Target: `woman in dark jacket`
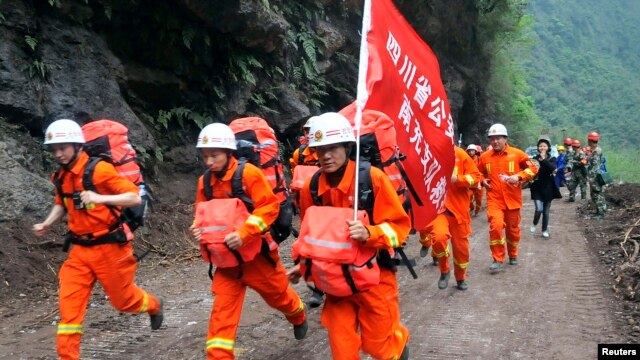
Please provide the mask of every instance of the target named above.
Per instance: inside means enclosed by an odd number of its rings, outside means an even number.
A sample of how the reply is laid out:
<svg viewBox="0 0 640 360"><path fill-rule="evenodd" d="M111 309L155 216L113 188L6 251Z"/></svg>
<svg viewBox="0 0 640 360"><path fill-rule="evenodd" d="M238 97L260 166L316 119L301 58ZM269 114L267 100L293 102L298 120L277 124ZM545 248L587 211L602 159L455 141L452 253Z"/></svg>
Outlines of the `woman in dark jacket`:
<svg viewBox="0 0 640 360"><path fill-rule="evenodd" d="M531 192L531 196L535 204L535 211L533 225L530 229L531 233L535 233L537 225L542 214L542 235L545 239L549 237L548 227L549 219L549 213L552 200L557 198L561 198L560 192L555 183L554 176L556 169L556 158L550 156L550 140L545 137L540 137L537 144L539 154L533 158L539 163L539 170L537 175L530 188Z"/></svg>

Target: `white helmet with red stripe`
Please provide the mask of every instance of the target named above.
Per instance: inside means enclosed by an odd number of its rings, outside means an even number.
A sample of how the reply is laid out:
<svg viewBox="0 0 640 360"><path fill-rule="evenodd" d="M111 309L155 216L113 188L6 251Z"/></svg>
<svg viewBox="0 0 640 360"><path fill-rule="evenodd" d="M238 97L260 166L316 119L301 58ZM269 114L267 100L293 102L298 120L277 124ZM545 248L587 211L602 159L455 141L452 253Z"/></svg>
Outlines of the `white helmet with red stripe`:
<svg viewBox="0 0 640 360"><path fill-rule="evenodd" d="M356 140L354 134L353 128L348 120L342 115L338 113L331 112L310 118L311 126L309 136L309 147L315 147L339 143L350 142L355 142Z"/></svg>
<svg viewBox="0 0 640 360"><path fill-rule="evenodd" d="M48 126L45 132L45 138L44 143L45 145L65 143L75 143L84 144L85 141L81 127L77 123L72 120L66 119L61 119L55 121Z"/></svg>
<svg viewBox="0 0 640 360"><path fill-rule="evenodd" d="M215 123L205 126L201 131L197 140L197 148L216 148L236 150L237 149L235 135L229 126L221 123Z"/></svg>

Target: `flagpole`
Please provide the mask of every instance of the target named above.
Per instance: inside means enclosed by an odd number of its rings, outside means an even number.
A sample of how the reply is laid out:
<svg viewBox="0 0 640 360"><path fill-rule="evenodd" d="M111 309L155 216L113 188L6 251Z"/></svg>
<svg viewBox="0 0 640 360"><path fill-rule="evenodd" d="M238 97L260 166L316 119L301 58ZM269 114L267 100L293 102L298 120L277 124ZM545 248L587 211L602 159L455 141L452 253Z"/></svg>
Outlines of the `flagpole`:
<svg viewBox="0 0 640 360"><path fill-rule="evenodd" d="M356 108L356 113L354 121L356 130L356 146L354 200L354 221L358 220L359 185L358 187L359 177L360 151L360 139L362 112L366 104L368 97L368 92L366 86L366 79L368 67L368 51L367 36L371 26L371 0L365 0L364 6L359 61L358 81L357 85Z"/></svg>

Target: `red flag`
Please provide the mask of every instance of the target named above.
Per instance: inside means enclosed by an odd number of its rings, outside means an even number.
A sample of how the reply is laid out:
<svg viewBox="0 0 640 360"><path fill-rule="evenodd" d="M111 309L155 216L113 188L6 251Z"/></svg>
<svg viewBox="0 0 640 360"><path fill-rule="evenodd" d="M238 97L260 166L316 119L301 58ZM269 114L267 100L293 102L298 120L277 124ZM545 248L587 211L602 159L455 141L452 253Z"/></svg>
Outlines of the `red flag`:
<svg viewBox="0 0 640 360"><path fill-rule="evenodd" d="M412 205L415 229L420 230L433 220L444 203L445 190L452 174L454 165L454 136L453 123L445 90L441 80L438 60L433 52L402 16L390 0L365 0L357 100L357 108L378 110L385 113L394 120L397 136L397 143L406 159L403 163L411 184L416 191L418 198L412 197ZM359 117L355 124L359 127Z"/></svg>

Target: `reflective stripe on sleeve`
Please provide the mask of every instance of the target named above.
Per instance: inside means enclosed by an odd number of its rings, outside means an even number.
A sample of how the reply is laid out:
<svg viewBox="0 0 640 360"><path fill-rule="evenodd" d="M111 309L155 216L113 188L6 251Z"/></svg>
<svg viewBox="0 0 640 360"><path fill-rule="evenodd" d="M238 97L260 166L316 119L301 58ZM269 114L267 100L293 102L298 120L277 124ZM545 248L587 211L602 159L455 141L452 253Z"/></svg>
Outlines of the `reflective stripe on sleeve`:
<svg viewBox="0 0 640 360"><path fill-rule="evenodd" d="M397 234L389 224L385 222L378 225L382 230L387 239L390 246L390 247L395 248L400 246Z"/></svg>
<svg viewBox="0 0 640 360"><path fill-rule="evenodd" d="M523 171L528 174L528 175L532 177L535 176L534 172L530 169L528 168Z"/></svg>
<svg viewBox="0 0 640 360"><path fill-rule="evenodd" d="M464 176L468 183L469 183L469 187L473 186L475 182L474 181L472 176L468 174Z"/></svg>
<svg viewBox="0 0 640 360"><path fill-rule="evenodd" d="M248 219L247 218L246 223L257 227L261 232L266 230L267 226L263 219L258 216L254 215L250 215Z"/></svg>

